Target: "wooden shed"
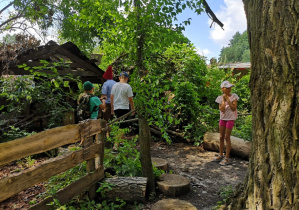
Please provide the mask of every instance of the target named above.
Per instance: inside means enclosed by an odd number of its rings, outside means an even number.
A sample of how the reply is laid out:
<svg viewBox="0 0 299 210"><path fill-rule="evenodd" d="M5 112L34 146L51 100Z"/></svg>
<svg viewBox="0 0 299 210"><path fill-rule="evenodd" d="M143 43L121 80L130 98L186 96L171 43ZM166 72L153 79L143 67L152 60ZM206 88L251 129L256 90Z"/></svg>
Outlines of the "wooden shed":
<svg viewBox="0 0 299 210"><path fill-rule="evenodd" d="M25 64L30 67L43 66L40 60L46 60L51 67L51 63L60 62L63 58L64 63L68 65L63 65L56 67L60 75L64 75L71 74L75 76L79 76L83 82L88 81L95 83L103 84L104 82L103 76L104 72L103 70L99 68L96 64L100 61L96 59L90 59L82 53L76 45L71 42L66 42L65 44L59 45L53 41L49 41L46 45L38 47L35 49L28 50L18 55L16 62L10 65L8 71L4 68L0 62L0 74L21 75L29 75L30 72L18 67L18 65ZM46 73L52 73L48 70L41 69L38 71L42 71Z"/></svg>

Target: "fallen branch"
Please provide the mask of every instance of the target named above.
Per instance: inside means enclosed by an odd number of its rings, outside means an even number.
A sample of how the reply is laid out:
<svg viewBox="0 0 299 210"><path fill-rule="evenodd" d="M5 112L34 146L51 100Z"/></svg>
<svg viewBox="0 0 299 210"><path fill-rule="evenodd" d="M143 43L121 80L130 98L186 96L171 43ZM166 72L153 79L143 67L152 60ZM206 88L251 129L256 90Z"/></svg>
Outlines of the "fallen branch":
<svg viewBox="0 0 299 210"><path fill-rule="evenodd" d="M125 123L138 121L138 118L136 118L132 119L123 121L118 122L120 123Z"/></svg>
<svg viewBox="0 0 299 210"><path fill-rule="evenodd" d="M47 118L53 115L54 114L48 114L48 115L37 117L35 118L31 121L18 127L19 128L23 128L28 126L42 119Z"/></svg>
<svg viewBox="0 0 299 210"><path fill-rule="evenodd" d="M175 136L182 138L184 138L184 134L183 133L179 133L171 130L166 130L166 132ZM161 133L161 129L158 127L154 125L150 125L150 127Z"/></svg>
<svg viewBox="0 0 299 210"><path fill-rule="evenodd" d="M131 110L131 111L124 115L123 115L120 117L107 124L107 126L108 126L114 123L123 119L128 116L134 112L135 112L135 110Z"/></svg>
<svg viewBox="0 0 299 210"><path fill-rule="evenodd" d="M34 116L34 114L32 114L27 116L21 120L17 119L10 119L3 125L2 126L6 125L7 126L2 129L0 130L6 130L10 128L10 126L18 127L18 125L28 120ZM10 123L15 123L11 125L10 124Z"/></svg>

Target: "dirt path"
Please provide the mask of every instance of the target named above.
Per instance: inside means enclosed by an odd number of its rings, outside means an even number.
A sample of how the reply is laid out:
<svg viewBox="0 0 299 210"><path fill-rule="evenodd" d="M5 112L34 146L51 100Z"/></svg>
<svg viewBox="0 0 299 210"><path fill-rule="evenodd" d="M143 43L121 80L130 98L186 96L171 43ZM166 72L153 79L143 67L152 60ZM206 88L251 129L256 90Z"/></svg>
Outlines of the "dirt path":
<svg viewBox="0 0 299 210"><path fill-rule="evenodd" d="M235 157L231 157L232 165L226 166L221 166L216 162L211 162L217 153L203 150L201 147L198 147L181 143L177 143L170 145L161 142L157 143L152 143L152 157L159 157L167 160L169 165L169 170L176 174L180 174L190 178L191 182L191 192L186 195L178 197L178 199L186 200L201 210L210 209L218 204L216 202L223 200L219 195L220 188L224 187L225 188L232 186L233 191L238 183L242 183L245 177L248 165L248 161ZM158 200L166 197L161 194ZM146 208L149 208L151 204L148 204Z"/></svg>
<svg viewBox="0 0 299 210"><path fill-rule="evenodd" d="M217 153L203 150L201 147L197 147L189 144L177 143L169 145L162 142L152 142L151 151L152 157L162 158L168 161L168 167L170 171L175 174L180 174L191 179L191 191L186 195L178 197L176 198L183 200L188 201L200 210L208 210L217 205L217 202L223 200L219 195L219 191L221 187L225 187L232 186L233 188L244 180L248 164L249 162L236 157L231 157L232 165L226 166L221 166L216 162L211 162ZM0 210L13 209L28 209L30 200L37 199L34 197L45 190L43 184L40 184L26 190L1 203L0 204ZM154 201L147 202L141 210L149 210L157 201L168 197L158 193L158 195ZM17 165L13 164L0 169L0 177L5 176L15 169Z"/></svg>

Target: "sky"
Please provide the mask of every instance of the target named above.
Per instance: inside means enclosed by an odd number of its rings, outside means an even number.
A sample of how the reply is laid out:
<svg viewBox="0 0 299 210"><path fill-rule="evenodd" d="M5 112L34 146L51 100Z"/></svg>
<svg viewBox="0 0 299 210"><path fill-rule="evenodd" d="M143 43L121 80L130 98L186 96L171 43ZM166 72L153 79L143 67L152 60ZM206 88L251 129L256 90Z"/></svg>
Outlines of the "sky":
<svg viewBox="0 0 299 210"><path fill-rule="evenodd" d="M230 40L236 32L242 33L247 29L247 25L244 8L242 0L206 0L212 10L216 16L224 25L223 29L218 25L214 23L210 29L212 21L204 11L201 15L194 14L194 11L187 9L182 13L178 15L179 23L191 17L191 25L186 26L186 30L182 33L193 43L196 48L198 53L207 57L208 61L213 57L218 58L220 54L221 48L228 46ZM49 31L52 34L47 37L46 42L52 40L50 39L55 39L55 35ZM3 4L8 0L0 0L0 10L3 6Z"/></svg>
<svg viewBox="0 0 299 210"><path fill-rule="evenodd" d="M187 10L180 14L178 18L180 20L186 20L191 17L191 24L187 26L185 31L183 32L186 37L193 43L196 48L198 53L208 58L208 60L213 57L218 58L220 54L221 48L228 46L230 40L236 32L243 33L247 28L247 22L246 18L243 4L242 0L206 0L212 10L216 16L224 25L223 29L218 25L214 23L210 29L212 21L205 12L200 15L195 14L192 10Z"/></svg>

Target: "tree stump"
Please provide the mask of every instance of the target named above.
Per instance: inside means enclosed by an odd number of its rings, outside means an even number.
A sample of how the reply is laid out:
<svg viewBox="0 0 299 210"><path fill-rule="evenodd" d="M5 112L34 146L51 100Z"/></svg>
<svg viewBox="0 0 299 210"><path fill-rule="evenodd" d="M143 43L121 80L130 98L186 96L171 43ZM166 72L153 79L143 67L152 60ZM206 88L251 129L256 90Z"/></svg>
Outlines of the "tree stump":
<svg viewBox="0 0 299 210"><path fill-rule="evenodd" d="M188 202L182 200L176 199L164 199L159 201L152 206L151 210L197 210L197 208L195 206Z"/></svg>
<svg viewBox="0 0 299 210"><path fill-rule="evenodd" d="M231 150L230 154L243 158L248 160L250 155L251 146L251 142L247 141L245 141L242 139L232 136L231 137ZM219 143L220 135L219 133L215 133L207 132L204 136L203 148L206 150L215 151L219 152Z"/></svg>
<svg viewBox="0 0 299 210"><path fill-rule="evenodd" d="M168 165L167 167L168 163L165 159L157 158L151 158L152 162L152 163L155 167L164 171L167 171Z"/></svg>
<svg viewBox="0 0 299 210"><path fill-rule="evenodd" d="M190 180L187 178L179 175L173 174L164 174L159 178L162 180L157 182L158 187L161 192L165 195L170 196L178 196L186 194L191 190L190 185Z"/></svg>
<svg viewBox="0 0 299 210"><path fill-rule="evenodd" d="M115 200L117 197L126 201L145 201L145 197L147 182L147 178L145 177L114 177L112 178L105 178L104 181L113 185L115 185L110 187L113 189L106 189L106 191L105 196L110 199Z"/></svg>

